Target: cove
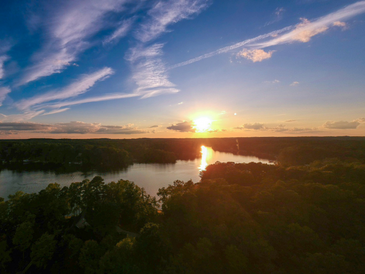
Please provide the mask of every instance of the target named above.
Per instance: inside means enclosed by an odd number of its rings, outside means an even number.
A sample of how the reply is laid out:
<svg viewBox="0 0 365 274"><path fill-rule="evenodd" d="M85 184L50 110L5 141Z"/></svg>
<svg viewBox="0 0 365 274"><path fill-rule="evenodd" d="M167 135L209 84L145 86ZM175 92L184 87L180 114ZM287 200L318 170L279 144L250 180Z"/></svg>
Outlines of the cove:
<svg viewBox="0 0 365 274"><path fill-rule="evenodd" d="M215 151L208 147L202 146L202 157L189 161L184 161L180 160L173 164L134 164L124 170L103 172L93 171L81 172L81 171L66 173L58 173L54 171L16 171L5 169L0 171L0 197L6 198L11 194L21 191L28 193L33 193L38 192L46 187L49 183L57 183L63 186L67 186L74 182L79 182L85 179L91 179L98 175L102 177L105 183L115 182L121 179L132 181L137 185L144 188L147 193L154 196L157 192L159 188L165 187L177 180L198 182L200 179L199 175L201 171L205 169L207 165L217 162L233 162L238 163L261 162L267 164L272 163L268 160L250 156L235 155L231 153L226 153Z"/></svg>

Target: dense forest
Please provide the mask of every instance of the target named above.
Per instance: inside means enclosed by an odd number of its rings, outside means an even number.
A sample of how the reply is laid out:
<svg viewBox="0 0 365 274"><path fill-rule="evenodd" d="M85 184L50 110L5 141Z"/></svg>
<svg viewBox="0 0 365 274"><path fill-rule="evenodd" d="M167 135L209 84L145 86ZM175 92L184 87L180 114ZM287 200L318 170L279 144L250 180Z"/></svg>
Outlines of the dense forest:
<svg viewBox="0 0 365 274"><path fill-rule="evenodd" d="M203 172L199 183L177 181L159 190L157 197L151 197L135 184L124 180L107 183L100 177L72 184L62 188L57 184L51 184L45 189L36 194L17 193L0 202L0 273L219 273L322 274L365 273L365 183L364 138L358 138L303 138L250 138L246 139L229 139L218 145L214 139L204 144L225 151L234 147L245 153L253 153L257 151L276 156L277 165L269 165L258 163L241 164L216 162ZM131 154L140 145L179 155L179 148L173 148L178 143L191 147L192 151L205 140L157 140L134 140L136 147L124 145L124 150ZM181 155L190 155L183 150Z"/></svg>
<svg viewBox="0 0 365 274"><path fill-rule="evenodd" d="M78 169L117 169L124 168L133 163L174 163L178 160L190 160L200 157L200 150L202 145L210 147L217 151L245 155L250 155L277 161L287 165L308 164L312 161L335 157L342 160L365 159L365 138L357 137L307 137L285 138L222 138L200 139L124 139L120 140L104 139L81 140L59 139L0 140L0 168L21 169L36 169L66 167L72 167Z"/></svg>

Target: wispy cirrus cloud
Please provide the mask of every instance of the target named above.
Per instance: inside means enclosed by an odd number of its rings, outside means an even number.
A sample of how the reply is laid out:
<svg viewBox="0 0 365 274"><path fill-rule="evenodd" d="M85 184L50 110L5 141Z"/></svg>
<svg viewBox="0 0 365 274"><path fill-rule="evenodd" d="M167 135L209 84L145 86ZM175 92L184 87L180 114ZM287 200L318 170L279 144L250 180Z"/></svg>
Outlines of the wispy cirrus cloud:
<svg viewBox="0 0 365 274"><path fill-rule="evenodd" d="M158 1L154 7L148 11L149 18L141 24L139 29L135 33L135 37L140 41L144 43L148 42L156 38L163 33L167 31L167 27L172 24L187 18L192 15L200 13L203 9L207 7L210 1L206 0L170 0L166 1Z"/></svg>
<svg viewBox="0 0 365 274"><path fill-rule="evenodd" d="M43 113L42 116L50 115L54 114L61 113L70 109L71 108L66 108L62 109L57 109L52 111L46 112L48 113Z"/></svg>
<svg viewBox="0 0 365 274"><path fill-rule="evenodd" d="M2 106L2 102L3 102L7 95L8 94L11 92L11 89L7 87L0 87L0 106Z"/></svg>
<svg viewBox="0 0 365 274"><path fill-rule="evenodd" d="M158 95L162 93L175 93L179 91L172 82L169 81L167 71L164 64L161 59L162 54L163 54L162 50L163 44L153 44L152 46L146 47L139 45L137 47L130 49L130 51L126 58L126 59L130 61L132 69L132 78L137 86L135 93L141 96L141 98L146 98Z"/></svg>
<svg viewBox="0 0 365 274"><path fill-rule="evenodd" d="M135 19L134 18L130 18L120 22L119 26L116 28L114 32L103 40L103 44L105 45L115 43L119 41L119 40L127 35L131 28Z"/></svg>
<svg viewBox="0 0 365 274"><path fill-rule="evenodd" d="M2 55L1 57L0 55L0 79L3 79L4 75L5 75L4 70L4 64L9 58L10 57L6 55Z"/></svg>
<svg viewBox="0 0 365 274"><path fill-rule="evenodd" d="M278 30L252 38L217 50L188 60L171 66L168 69L173 69L194 63L205 59L243 47L249 48L250 50L261 49L282 44L297 42L309 42L312 37L328 30L330 27L343 26L343 21L365 12L365 1L359 1L327 15L311 21L305 18L301 18L301 23ZM257 43L262 40L264 40L264 42Z"/></svg>
<svg viewBox="0 0 365 274"><path fill-rule="evenodd" d="M132 80L136 83L137 87L134 93L140 95L142 99L166 93L175 93L179 91L172 82L168 79L168 75L166 67L162 60L163 50L162 52L163 44L157 43L149 46L145 45L167 31L167 27L202 11L208 4L209 0L169 0L165 1L159 1L147 12L147 17L139 26L134 35L139 42L137 45L130 49L125 58L130 62L132 71Z"/></svg>
<svg viewBox="0 0 365 274"><path fill-rule="evenodd" d="M334 12L327 15L311 21L305 18L301 18L302 22L295 26L293 30L268 41L252 45L258 48L264 48L281 44L297 42L309 42L313 36L317 35L324 32L333 26L336 26L336 22L340 22L365 12L365 1L360 1Z"/></svg>
<svg viewBox="0 0 365 274"><path fill-rule="evenodd" d="M47 76L60 72L75 61L78 55L92 45L88 40L101 30L105 25L103 20L105 15L109 12L117 12L122 10L123 5L130 0L107 0L103 1L91 0L80 0L76 1L69 1L59 2L50 13L44 16L43 23L47 35L45 44L41 50L32 57L34 64L26 69L26 73L17 85L22 85L38 79Z"/></svg>
<svg viewBox="0 0 365 274"><path fill-rule="evenodd" d="M275 23L281 20L282 20L284 12L287 11L282 7L278 8L280 7L276 8L273 14L274 18L274 19L264 24L266 25L263 26L267 26Z"/></svg>
<svg viewBox="0 0 365 274"><path fill-rule="evenodd" d="M15 105L22 110L28 109L33 106L41 104L47 102L58 100L62 100L74 97L84 93L93 86L94 86L97 81L101 81L105 79L115 72L110 68L106 67L91 74L85 75L73 83L63 89L49 92L26 99L22 100Z"/></svg>
<svg viewBox="0 0 365 274"><path fill-rule="evenodd" d="M0 122L20 122L29 120L35 117L40 115L46 111L42 110L29 110L31 111L26 111L20 114L16 114L6 115L0 114Z"/></svg>
<svg viewBox="0 0 365 274"><path fill-rule="evenodd" d="M122 99L141 96L139 94L131 93L116 93L114 94L107 94L99 96L91 97L83 99L76 100L70 101L66 101L58 103L50 104L44 106L44 107L49 108L61 108L66 106L70 106L82 104L87 103L98 102L112 100L118 99Z"/></svg>
<svg viewBox="0 0 365 274"><path fill-rule="evenodd" d="M169 69L172 69L180 67L194 63L214 56L232 51L243 47L266 38L278 36L279 34L287 31L293 29L293 28L294 27L290 26L278 30L249 39L239 42L230 46L224 47L206 54L196 57L180 63L170 66Z"/></svg>

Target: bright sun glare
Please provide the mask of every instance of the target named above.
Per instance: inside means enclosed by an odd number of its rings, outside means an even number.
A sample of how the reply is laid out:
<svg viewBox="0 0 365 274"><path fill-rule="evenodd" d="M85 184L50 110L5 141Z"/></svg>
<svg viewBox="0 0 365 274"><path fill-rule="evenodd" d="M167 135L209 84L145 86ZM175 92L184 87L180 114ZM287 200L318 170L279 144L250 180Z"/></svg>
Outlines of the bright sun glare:
<svg viewBox="0 0 365 274"><path fill-rule="evenodd" d="M209 130L212 123L212 120L206 117L203 117L196 119L193 121L195 126L194 127L196 130L196 132L205 132Z"/></svg>

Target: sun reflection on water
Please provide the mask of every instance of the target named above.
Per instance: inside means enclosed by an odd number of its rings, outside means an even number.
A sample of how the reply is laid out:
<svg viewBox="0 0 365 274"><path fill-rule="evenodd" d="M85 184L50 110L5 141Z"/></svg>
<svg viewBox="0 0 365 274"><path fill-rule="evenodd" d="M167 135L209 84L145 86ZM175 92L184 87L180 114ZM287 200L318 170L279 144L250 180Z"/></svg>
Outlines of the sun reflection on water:
<svg viewBox="0 0 365 274"><path fill-rule="evenodd" d="M204 171L208 165L208 163L207 161L211 158L212 154L210 150L206 147L205 146L201 146L201 155L202 153L201 161L201 165L199 167L199 171Z"/></svg>

